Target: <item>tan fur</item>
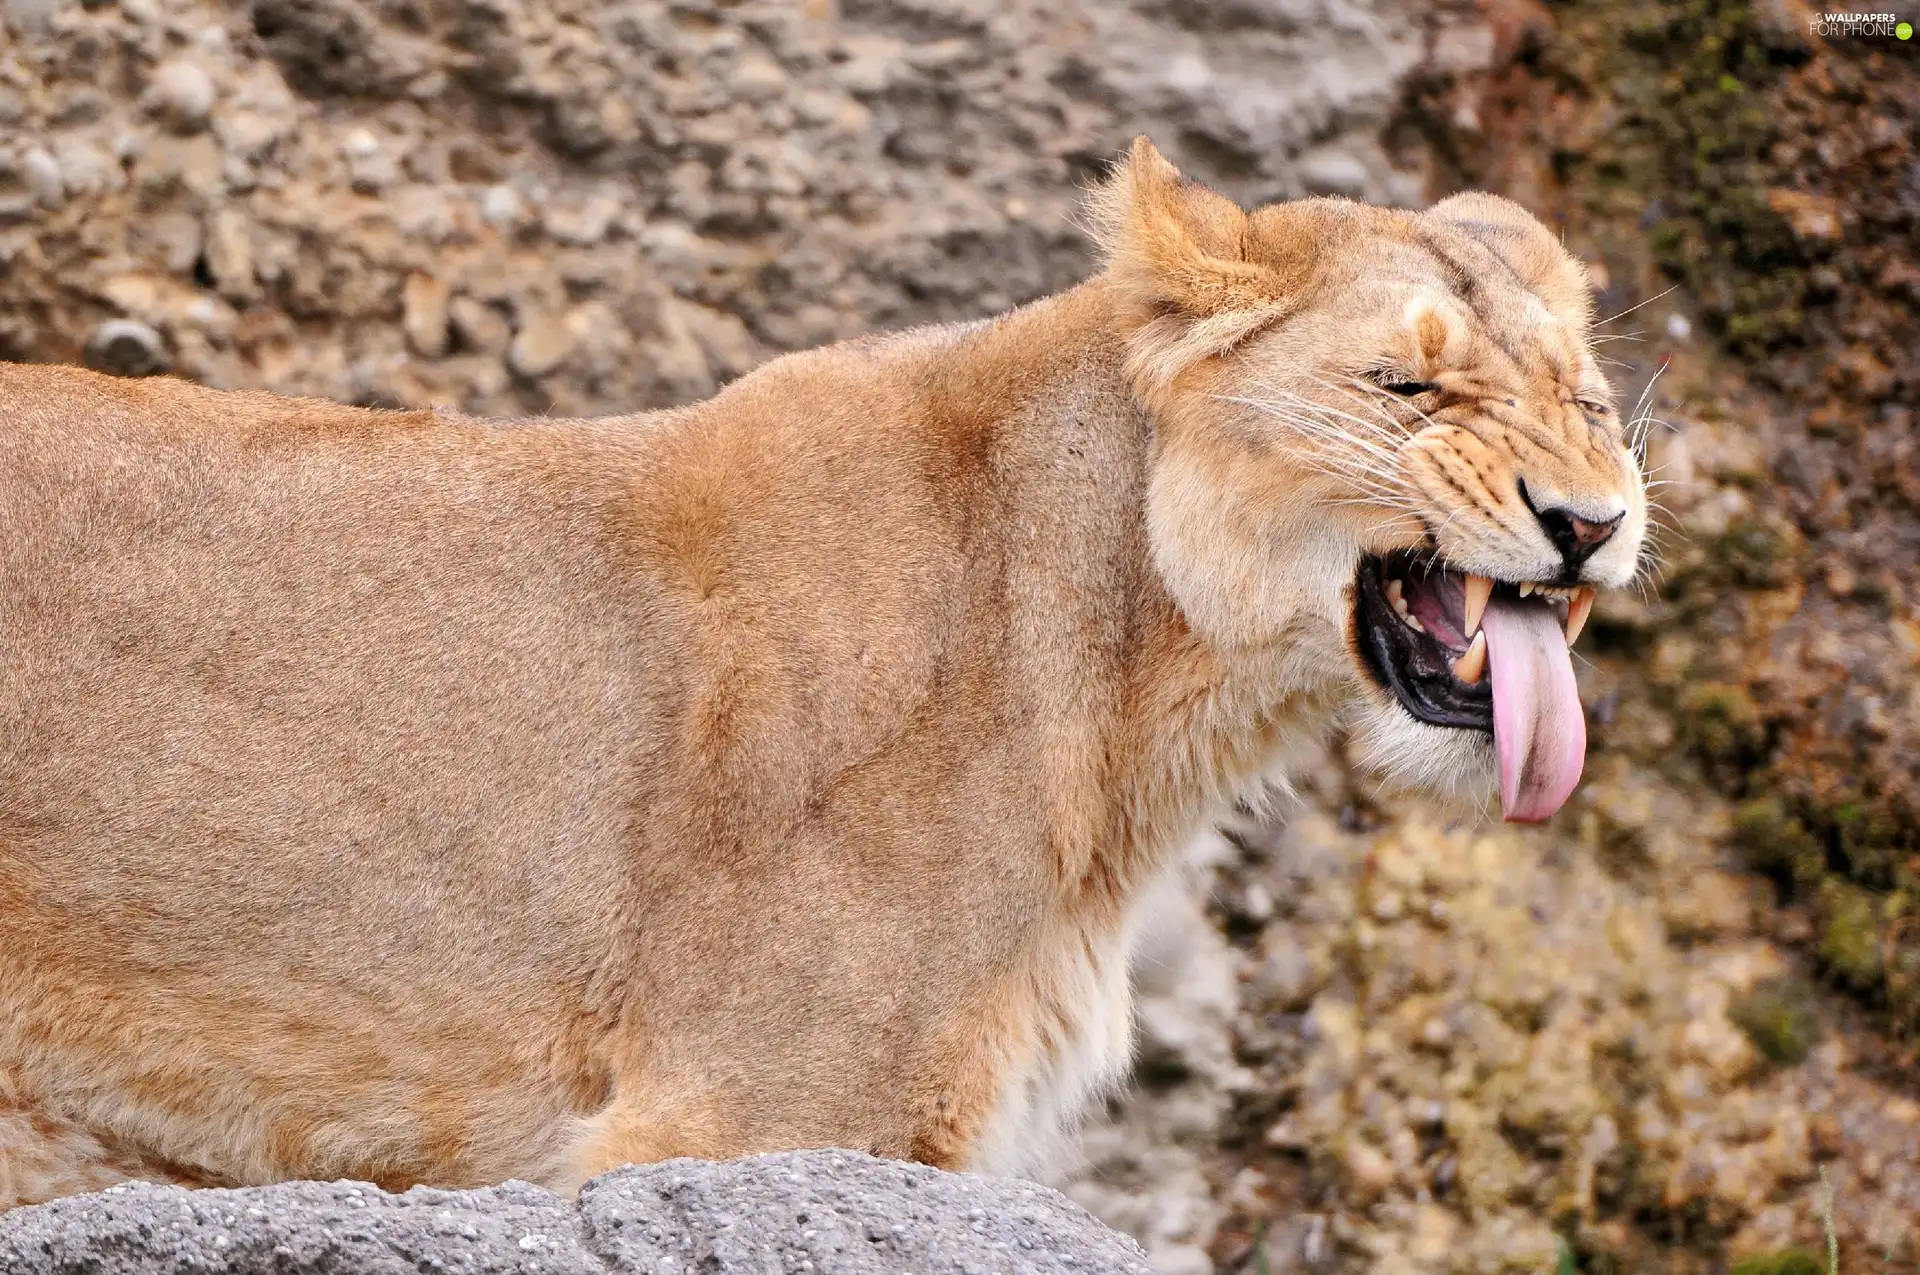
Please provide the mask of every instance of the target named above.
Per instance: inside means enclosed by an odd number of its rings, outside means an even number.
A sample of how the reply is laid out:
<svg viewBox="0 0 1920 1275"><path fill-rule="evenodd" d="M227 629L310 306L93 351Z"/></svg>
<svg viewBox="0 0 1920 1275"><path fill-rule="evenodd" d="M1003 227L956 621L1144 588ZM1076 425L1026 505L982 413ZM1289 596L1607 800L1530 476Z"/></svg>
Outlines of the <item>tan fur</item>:
<svg viewBox="0 0 1920 1275"><path fill-rule="evenodd" d="M1111 262L1102 277L993 321L863 341L776 360L698 407L629 418L484 423L34 367L0 367L0 1040L0 1207L139 1175L229 1184L333 1176L455 1185L522 1177L563 1189L623 1161L838 1144L955 1167L1019 1168L1126 1064L1128 955L1142 899L1221 803L1358 703L1398 730L1347 654L1350 583L1360 554L1436 538L1449 557L1509 577L1535 574L1541 546L1513 516L1516 472L1597 515L1624 501L1631 526L1591 567L1608 584L1630 574L1645 508L1616 424L1581 413L1608 394L1586 347L1585 283L1548 234L1512 204L1472 195L1418 215L1319 199L1247 213L1180 178L1143 140L1095 202ZM1404 427L1392 490L1301 424L1298 401ZM1425 425L1397 402L1360 407L1342 378L1383 359L1444 385ZM1484 768L1483 747L1450 739L1451 780Z"/></svg>

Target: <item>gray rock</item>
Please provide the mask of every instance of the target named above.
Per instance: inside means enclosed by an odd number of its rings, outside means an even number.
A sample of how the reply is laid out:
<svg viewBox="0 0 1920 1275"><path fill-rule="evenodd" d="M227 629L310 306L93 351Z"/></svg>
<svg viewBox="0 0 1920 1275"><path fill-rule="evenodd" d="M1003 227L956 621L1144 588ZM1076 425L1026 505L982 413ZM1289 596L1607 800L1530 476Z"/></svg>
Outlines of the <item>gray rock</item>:
<svg viewBox="0 0 1920 1275"><path fill-rule="evenodd" d="M1133 1241L1111 1231L1055 1191L1030 1182L950 1173L841 1150L769 1155L725 1164L685 1160L605 1175L584 1188L579 1206L591 1244L617 1271L778 1271L811 1269L825 1275L906 1271L951 1275L964 1273L1147 1272L1145 1256Z"/></svg>
<svg viewBox="0 0 1920 1275"><path fill-rule="evenodd" d="M953 1275L1148 1274L1142 1251L1055 1192L1032 1183L942 1172L841 1150L781 1153L727 1163L682 1160L615 1171L588 1182L576 1204L518 1181L468 1192L416 1188L398 1196L366 1184L302 1182L234 1190L201 1190L133 1184L0 1214L0 1269L12 1275L252 1275L375 1275L443 1271L474 1275L676 1275L680 1272Z"/></svg>

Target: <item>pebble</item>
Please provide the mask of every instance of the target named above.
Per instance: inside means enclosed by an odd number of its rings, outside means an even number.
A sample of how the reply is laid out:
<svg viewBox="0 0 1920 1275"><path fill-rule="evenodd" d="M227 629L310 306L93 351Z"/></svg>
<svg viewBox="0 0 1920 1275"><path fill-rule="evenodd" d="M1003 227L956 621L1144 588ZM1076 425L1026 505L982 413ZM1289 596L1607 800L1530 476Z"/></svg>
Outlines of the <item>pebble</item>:
<svg viewBox="0 0 1920 1275"><path fill-rule="evenodd" d="M182 58L161 64L154 72L150 87L154 108L176 128L184 132L197 131L207 125L217 99L216 87L207 72L194 62Z"/></svg>
<svg viewBox="0 0 1920 1275"><path fill-rule="evenodd" d="M536 379L556 370L564 363L573 350L574 336L563 315L535 312L524 321L508 349L507 362L510 369L522 377Z"/></svg>
<svg viewBox="0 0 1920 1275"><path fill-rule="evenodd" d="M480 200L480 215L488 224L505 231L517 224L523 214L523 205L517 193L510 185L496 185L486 189Z"/></svg>
<svg viewBox="0 0 1920 1275"><path fill-rule="evenodd" d="M65 202L65 190L63 176L58 161L47 150L36 147L26 152L20 163L20 171L25 184L44 207L57 208Z"/></svg>
<svg viewBox="0 0 1920 1275"><path fill-rule="evenodd" d="M729 79L729 87L737 98L752 102L764 101L780 95L786 87L788 77L777 62L763 54L751 54L741 60Z"/></svg>
<svg viewBox="0 0 1920 1275"><path fill-rule="evenodd" d="M512 332L506 320L493 308L469 296L456 296L449 302L448 313L452 329L471 347L492 354L499 354L505 351L512 338Z"/></svg>
<svg viewBox="0 0 1920 1275"><path fill-rule="evenodd" d="M160 192L177 183L197 195L211 197L221 192L224 186L224 158L218 144L210 134L202 133L194 136L155 136L140 154L136 167L137 180L144 186Z"/></svg>
<svg viewBox="0 0 1920 1275"><path fill-rule="evenodd" d="M350 185L356 193L364 195L378 194L399 181L401 176L398 158L369 129L357 128L347 134L341 146L346 157Z"/></svg>
<svg viewBox="0 0 1920 1275"><path fill-rule="evenodd" d="M259 295L253 260L250 223L245 213L236 207L228 206L217 211L210 220L207 228L205 254L208 268L222 296L238 304L253 300Z"/></svg>
<svg viewBox="0 0 1920 1275"><path fill-rule="evenodd" d="M440 358L446 353L450 342L450 320L449 316L450 288L444 282L417 272L408 276L403 289L403 324L408 343L415 353L427 358Z"/></svg>
<svg viewBox="0 0 1920 1275"><path fill-rule="evenodd" d="M549 237L560 243L572 246L593 246L603 241L625 205L617 198L605 193L594 196L577 206L555 205L547 209L542 218L543 227Z"/></svg>
<svg viewBox="0 0 1920 1275"><path fill-rule="evenodd" d="M145 221L141 236L150 259L152 249L158 249L166 272L180 277L190 273L201 256L204 240L201 222L185 209L168 209L157 212Z"/></svg>
<svg viewBox="0 0 1920 1275"><path fill-rule="evenodd" d="M1392 1183L1394 1175L1392 1163L1379 1150L1357 1137L1349 1137L1340 1161L1346 1172L1348 1185L1352 1188L1356 1203L1364 1203L1378 1197Z"/></svg>
<svg viewBox="0 0 1920 1275"><path fill-rule="evenodd" d="M113 154L105 148L87 139L67 139L56 148L57 163L64 192L69 198L86 199L126 187L126 176Z"/></svg>

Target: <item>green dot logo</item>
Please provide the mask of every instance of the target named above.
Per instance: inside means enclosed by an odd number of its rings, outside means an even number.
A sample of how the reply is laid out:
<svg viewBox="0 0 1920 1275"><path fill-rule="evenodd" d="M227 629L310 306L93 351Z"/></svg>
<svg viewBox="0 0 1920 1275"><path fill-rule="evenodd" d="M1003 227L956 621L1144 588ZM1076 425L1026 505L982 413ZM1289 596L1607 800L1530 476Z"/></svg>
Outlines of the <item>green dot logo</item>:
<svg viewBox="0 0 1920 1275"><path fill-rule="evenodd" d="M1910 40L1913 33L1913 28L1910 23L1903 21L1896 25L1895 32L1897 38L1903 41Z"/></svg>

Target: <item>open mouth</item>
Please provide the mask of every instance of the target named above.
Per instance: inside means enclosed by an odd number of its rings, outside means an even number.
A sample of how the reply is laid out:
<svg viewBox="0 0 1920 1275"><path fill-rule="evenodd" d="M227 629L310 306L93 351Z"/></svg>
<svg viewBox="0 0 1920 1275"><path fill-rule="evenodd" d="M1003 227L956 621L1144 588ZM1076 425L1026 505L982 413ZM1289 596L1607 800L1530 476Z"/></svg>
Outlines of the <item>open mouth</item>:
<svg viewBox="0 0 1920 1275"><path fill-rule="evenodd" d="M1355 634L1361 657L1376 680L1415 718L1433 725L1490 732L1495 740L1504 817L1509 821L1540 822L1555 812L1577 784L1584 765L1586 730L1569 651L1590 613L1595 590L1500 582L1450 569L1430 553L1404 552L1362 560L1355 587Z"/></svg>

